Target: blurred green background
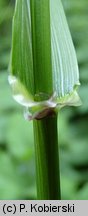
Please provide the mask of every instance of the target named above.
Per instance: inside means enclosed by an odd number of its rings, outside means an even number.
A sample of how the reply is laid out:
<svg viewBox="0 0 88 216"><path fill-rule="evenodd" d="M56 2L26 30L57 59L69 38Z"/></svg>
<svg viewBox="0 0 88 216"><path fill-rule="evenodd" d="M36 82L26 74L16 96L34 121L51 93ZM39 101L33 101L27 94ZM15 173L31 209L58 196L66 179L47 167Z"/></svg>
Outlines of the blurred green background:
<svg viewBox="0 0 88 216"><path fill-rule="evenodd" d="M12 18L14 9L15 0L0 0L0 199L36 199L35 169L34 152L34 148L33 131L32 122L28 122L24 120L23 115L23 111L19 105L12 99L11 91L8 82L8 68L10 55L11 45ZM80 76L81 86L79 90L79 93L83 103L83 105L77 108L73 108L73 107L62 109L59 115L58 122L58 127L60 150L60 159L61 179L61 183L62 199L88 199L88 97L87 99L88 91L88 0L63 0L63 4L65 9L68 21L72 36L76 49L80 72Z"/></svg>

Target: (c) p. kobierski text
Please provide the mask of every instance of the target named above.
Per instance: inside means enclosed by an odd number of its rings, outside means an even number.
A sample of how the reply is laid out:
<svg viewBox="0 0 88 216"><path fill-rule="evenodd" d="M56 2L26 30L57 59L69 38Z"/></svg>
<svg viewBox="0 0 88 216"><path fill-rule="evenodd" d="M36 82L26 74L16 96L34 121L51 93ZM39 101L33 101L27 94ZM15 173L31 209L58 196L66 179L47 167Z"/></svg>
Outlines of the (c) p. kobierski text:
<svg viewBox="0 0 88 216"><path fill-rule="evenodd" d="M60 206L62 205L57 205L59 206L55 205L57 206L51 204L47 205L45 204L41 205L35 204L31 204L31 210L32 214L34 212L74 212L75 211L75 207L74 204L70 205L71 204L64 205Z"/></svg>

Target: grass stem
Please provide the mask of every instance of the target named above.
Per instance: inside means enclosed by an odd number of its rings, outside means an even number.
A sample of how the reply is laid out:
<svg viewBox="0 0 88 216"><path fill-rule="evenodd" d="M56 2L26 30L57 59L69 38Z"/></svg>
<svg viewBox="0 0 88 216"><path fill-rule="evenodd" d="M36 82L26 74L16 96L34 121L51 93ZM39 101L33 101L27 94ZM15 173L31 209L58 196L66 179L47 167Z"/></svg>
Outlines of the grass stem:
<svg viewBox="0 0 88 216"><path fill-rule="evenodd" d="M37 199L42 200L56 200L60 199L60 181L59 166L59 162L58 143L57 122L57 116L55 113L54 115L48 116L40 120L34 120L34 125L35 143L35 148L36 164L37 190Z"/></svg>

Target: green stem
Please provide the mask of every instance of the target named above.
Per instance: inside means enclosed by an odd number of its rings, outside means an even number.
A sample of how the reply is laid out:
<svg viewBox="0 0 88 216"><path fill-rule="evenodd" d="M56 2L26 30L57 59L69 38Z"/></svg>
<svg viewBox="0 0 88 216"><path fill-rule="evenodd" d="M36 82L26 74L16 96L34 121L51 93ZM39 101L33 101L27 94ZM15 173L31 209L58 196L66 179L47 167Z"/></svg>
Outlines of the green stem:
<svg viewBox="0 0 88 216"><path fill-rule="evenodd" d="M35 148L36 164L36 168L37 186L37 199L42 200L56 200L60 199L60 181L59 166L59 162L58 143L57 124L57 116L56 114L54 115L48 116L40 120L34 120L34 125L35 143Z"/></svg>
<svg viewBox="0 0 88 216"><path fill-rule="evenodd" d="M34 126L35 142L36 164L37 186L37 199L44 200L53 200L60 199L60 189L59 170L58 145L57 124L57 116L55 115L50 115L43 118L40 120L34 120ZM31 0L30 2L31 16L31 20L32 42L33 65L34 86L35 99L36 101L36 94L37 96L39 101L48 99L52 96L53 92L53 81L52 70L51 49L51 37L50 16L50 0ZM40 98L42 94L43 98Z"/></svg>
<svg viewBox="0 0 88 216"><path fill-rule="evenodd" d="M51 39L50 20L50 1L48 0L32 0L30 1L31 15L31 22L32 40L32 45L33 59L34 85L34 90L35 94L38 94L43 93L48 95L52 95L53 93L53 87L52 72L51 53Z"/></svg>

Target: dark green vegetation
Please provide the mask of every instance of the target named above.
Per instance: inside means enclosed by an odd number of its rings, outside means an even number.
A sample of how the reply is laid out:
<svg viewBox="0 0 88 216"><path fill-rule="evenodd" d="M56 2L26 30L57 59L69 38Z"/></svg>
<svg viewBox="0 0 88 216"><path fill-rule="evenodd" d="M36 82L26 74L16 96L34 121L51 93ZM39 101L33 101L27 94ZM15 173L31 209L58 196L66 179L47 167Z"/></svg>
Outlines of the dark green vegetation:
<svg viewBox="0 0 88 216"><path fill-rule="evenodd" d="M22 112L17 104L13 101L7 80L7 67L9 62L11 39L11 23L13 11L13 2L15 1L0 0L0 199L35 199L36 196L35 183L34 154L32 122L27 122L23 119ZM66 10L68 20L77 53L80 71L80 80L82 85L79 92L83 102L83 106L76 108L65 108L60 112L59 117L58 125L59 131L60 153L61 177L62 199L88 199L88 123L87 125L88 117L88 101L87 97L88 87L88 74L87 76L88 63L88 4L87 0L80 0L80 2L75 0L63 0L64 6Z"/></svg>

